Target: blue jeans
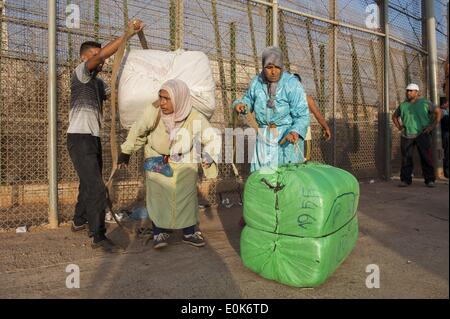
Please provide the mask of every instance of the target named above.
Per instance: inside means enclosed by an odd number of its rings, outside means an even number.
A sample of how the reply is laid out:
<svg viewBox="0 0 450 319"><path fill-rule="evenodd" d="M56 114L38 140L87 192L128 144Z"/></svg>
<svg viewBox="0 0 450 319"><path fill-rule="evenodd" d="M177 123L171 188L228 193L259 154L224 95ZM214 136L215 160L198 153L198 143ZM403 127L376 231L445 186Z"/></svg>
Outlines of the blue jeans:
<svg viewBox="0 0 450 319"><path fill-rule="evenodd" d="M188 236L186 235L191 235L195 233L195 226L197 225L193 225L182 229L183 233L183 235ZM165 231L165 229L157 227L152 221L153 229L153 234L155 235L159 235L160 233Z"/></svg>

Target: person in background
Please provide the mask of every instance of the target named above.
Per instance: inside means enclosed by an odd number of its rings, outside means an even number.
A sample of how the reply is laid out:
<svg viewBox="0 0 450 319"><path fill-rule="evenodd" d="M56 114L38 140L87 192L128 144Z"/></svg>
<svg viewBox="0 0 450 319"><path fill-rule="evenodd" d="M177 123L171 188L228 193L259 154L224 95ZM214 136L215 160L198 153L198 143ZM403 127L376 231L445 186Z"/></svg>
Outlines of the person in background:
<svg viewBox="0 0 450 319"><path fill-rule="evenodd" d="M330 140L332 136L331 131L325 119L320 112L314 101L313 97L307 93L307 100L309 111L313 114L317 121L321 125L323 132L323 136L326 141ZM305 141L305 156L306 160L311 160L312 141L311 126L309 126L306 134ZM295 73L294 76L298 79L301 84L302 80L299 74Z"/></svg>
<svg viewBox="0 0 450 319"><path fill-rule="evenodd" d="M412 83L406 87L406 98L395 111L392 116L392 120L394 124L401 133L401 153L402 157L400 178L402 179L398 187L406 187L412 184L413 160L413 154L414 146L417 146L421 161L422 171L426 186L431 187L435 187L435 175L432 154L432 132L438 124L440 120L440 110L430 101L419 95L419 85Z"/></svg>
<svg viewBox="0 0 450 319"><path fill-rule="evenodd" d="M445 97L441 97L440 105L441 115L442 113L441 123L442 145L444 151L443 162L444 176L449 179L449 114L448 101ZM444 93L445 91L445 84L444 82Z"/></svg>

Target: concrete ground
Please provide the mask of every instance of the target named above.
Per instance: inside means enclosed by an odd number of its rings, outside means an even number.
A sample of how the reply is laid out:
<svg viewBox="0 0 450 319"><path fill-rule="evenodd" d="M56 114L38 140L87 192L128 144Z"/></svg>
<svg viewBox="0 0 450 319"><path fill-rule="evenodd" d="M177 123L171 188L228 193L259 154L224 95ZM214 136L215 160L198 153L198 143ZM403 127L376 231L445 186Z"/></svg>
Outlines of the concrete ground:
<svg viewBox="0 0 450 319"><path fill-rule="evenodd" d="M222 208L217 211L201 211L201 228L207 240L207 246L203 248L190 247L180 242L180 233L174 233L169 247L161 251L154 251L151 245L143 246L142 241L114 226L109 227L110 237L128 249L124 254L110 255L91 250L86 233L73 234L67 225L56 230L37 229L25 234L0 233L0 298L449 298L449 183L439 182L435 189L425 188L418 179L410 188L396 188L397 181L368 183L361 184L361 195L359 207L359 238L355 249L335 273L320 287L312 289L301 289L289 287L263 278L244 267L239 257L239 244L241 207ZM70 264L77 264L80 269L80 289L66 289L66 267ZM380 272L380 288L367 289L366 284L366 267L370 264L378 264Z"/></svg>

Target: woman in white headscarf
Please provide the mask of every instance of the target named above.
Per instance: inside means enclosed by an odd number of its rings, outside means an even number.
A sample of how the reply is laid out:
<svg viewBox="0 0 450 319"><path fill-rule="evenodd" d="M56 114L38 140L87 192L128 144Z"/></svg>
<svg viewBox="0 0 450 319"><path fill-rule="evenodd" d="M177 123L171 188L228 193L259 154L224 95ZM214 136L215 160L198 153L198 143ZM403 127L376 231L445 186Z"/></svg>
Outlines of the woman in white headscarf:
<svg viewBox="0 0 450 319"><path fill-rule="evenodd" d="M204 116L192 107L189 89L185 82L175 79L164 83L159 92L159 108L150 105L130 130L126 142L121 145L121 153L119 157L119 164L127 164L131 154L144 146L146 174L146 202L149 216L153 223L154 248L160 248L168 245L167 240L169 236L164 230L169 229L183 229L183 242L199 247L204 246L205 242L200 232L194 230L198 220L198 209L197 186L199 156L206 154L201 161L206 178L215 178L217 174L217 161L221 145L221 137ZM201 145L204 151L200 152Z"/></svg>

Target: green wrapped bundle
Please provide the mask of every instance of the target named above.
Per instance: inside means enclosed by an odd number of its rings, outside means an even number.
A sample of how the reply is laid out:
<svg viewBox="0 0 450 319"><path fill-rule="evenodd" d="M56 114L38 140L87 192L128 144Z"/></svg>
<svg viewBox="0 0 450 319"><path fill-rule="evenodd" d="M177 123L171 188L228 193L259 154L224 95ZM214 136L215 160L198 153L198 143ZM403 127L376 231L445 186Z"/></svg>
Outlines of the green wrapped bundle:
<svg viewBox="0 0 450 319"><path fill-rule="evenodd" d="M250 175L245 185L244 196L244 216L246 224L253 228L265 231L293 236L308 237L321 237L334 232L341 228L355 216L359 199L359 183L353 175L344 170L323 164L313 163L306 164L293 164L279 167L275 172L269 174L261 171L256 171Z"/></svg>
<svg viewBox="0 0 450 319"><path fill-rule="evenodd" d="M267 279L274 280L283 284L296 287L314 287L321 284L334 272L350 253L355 246L358 235L358 226L356 215L349 223L336 232L328 236L319 238L305 238L283 235L257 230L246 225L242 232L240 247L242 260L245 266Z"/></svg>
<svg viewBox="0 0 450 319"><path fill-rule="evenodd" d="M244 216L246 224L241 236L241 256L245 266L267 278L289 285L299 287L313 287L322 283L333 273L354 247L358 234L358 226L356 214L359 197L359 184L354 176L344 170L327 165L315 163L293 164L282 166L271 172L257 171L250 175L245 185L244 198Z"/></svg>

